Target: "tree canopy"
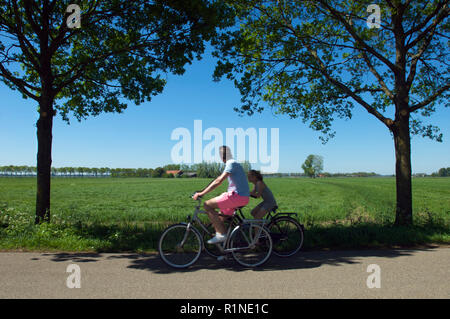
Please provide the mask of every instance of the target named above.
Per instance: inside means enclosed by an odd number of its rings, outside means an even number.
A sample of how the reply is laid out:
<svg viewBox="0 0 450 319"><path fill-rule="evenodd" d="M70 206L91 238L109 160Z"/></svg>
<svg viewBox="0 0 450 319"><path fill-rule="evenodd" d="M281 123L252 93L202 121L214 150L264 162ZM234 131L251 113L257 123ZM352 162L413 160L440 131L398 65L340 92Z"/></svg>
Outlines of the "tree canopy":
<svg viewBox="0 0 450 319"><path fill-rule="evenodd" d="M239 112L251 115L264 109L265 105L274 108L276 113L286 114L292 118L300 118L312 128L323 133L322 137L324 141L333 136L332 123L335 118L351 119L354 106L358 104L392 130L395 119L390 118L401 97L408 105L408 112L412 114L411 132L441 141L442 137L437 127L424 124L422 117L431 115L440 103L448 108L449 72L449 15L448 1L379 1L381 28L372 28L367 25L370 14L367 10L373 1L329 0L264 1L256 0L226 0L227 4L234 10L238 26L221 33L215 40L215 55L220 58L214 73L215 80L219 80L224 76L233 80L242 97L241 104L234 109Z"/></svg>
<svg viewBox="0 0 450 319"><path fill-rule="evenodd" d="M323 170L323 157L318 155L314 155L312 154L307 157L305 161L302 165L302 169L303 169L305 175L310 177L313 178L317 177Z"/></svg>
<svg viewBox="0 0 450 319"><path fill-rule="evenodd" d="M171 73L180 75L184 73L184 66L200 56L204 51L205 42L213 35L217 26L221 24L220 11L220 3L200 0L187 1L139 1L135 0L119 1L76 1L81 9L81 28L69 28L67 24L67 2L58 0L48 1L14 1L0 0L0 79L14 90L19 90L25 98L31 98L40 102L43 95L43 90L47 89L56 102L53 106L66 121L70 112L79 120L103 112L122 112L127 106L126 101L131 101L138 105L145 101L150 101L153 96L161 93L166 83L166 74ZM43 87L48 79L48 87Z"/></svg>

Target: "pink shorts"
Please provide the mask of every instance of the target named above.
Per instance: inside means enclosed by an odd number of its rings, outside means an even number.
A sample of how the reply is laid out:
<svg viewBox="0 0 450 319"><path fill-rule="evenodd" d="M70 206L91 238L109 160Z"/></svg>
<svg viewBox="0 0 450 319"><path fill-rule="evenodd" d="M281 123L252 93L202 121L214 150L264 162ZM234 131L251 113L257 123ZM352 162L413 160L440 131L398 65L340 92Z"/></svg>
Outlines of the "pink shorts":
<svg viewBox="0 0 450 319"><path fill-rule="evenodd" d="M237 207L239 207L247 205L249 201L249 197L247 196L241 196L234 191L229 191L231 192L226 192L221 194L217 199L216 201L219 208L223 214L228 215L232 215Z"/></svg>

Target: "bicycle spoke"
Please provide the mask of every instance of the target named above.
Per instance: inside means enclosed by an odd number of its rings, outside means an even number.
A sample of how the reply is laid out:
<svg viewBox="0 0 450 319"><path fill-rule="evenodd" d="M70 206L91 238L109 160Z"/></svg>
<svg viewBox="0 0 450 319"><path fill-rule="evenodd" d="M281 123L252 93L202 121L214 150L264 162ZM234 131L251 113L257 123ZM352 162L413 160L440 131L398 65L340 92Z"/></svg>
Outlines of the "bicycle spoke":
<svg viewBox="0 0 450 319"><path fill-rule="evenodd" d="M233 257L242 265L250 267L254 267L260 265L266 261L270 255L272 248L272 242L269 233L262 226L256 225L244 225L234 232L230 244Z"/></svg>
<svg viewBox="0 0 450 319"><path fill-rule="evenodd" d="M186 225L173 225L166 230L162 235L160 240L159 247L160 255L165 262L171 266L176 267L187 267L197 260L201 252L201 239L197 232L192 229L188 230L187 229Z"/></svg>
<svg viewBox="0 0 450 319"><path fill-rule="evenodd" d="M273 242L274 247L273 248L275 254L279 256L284 257L290 256L296 253L302 247L303 241L303 231L299 223L293 219L289 217L280 217L274 219L269 226L270 232Z"/></svg>

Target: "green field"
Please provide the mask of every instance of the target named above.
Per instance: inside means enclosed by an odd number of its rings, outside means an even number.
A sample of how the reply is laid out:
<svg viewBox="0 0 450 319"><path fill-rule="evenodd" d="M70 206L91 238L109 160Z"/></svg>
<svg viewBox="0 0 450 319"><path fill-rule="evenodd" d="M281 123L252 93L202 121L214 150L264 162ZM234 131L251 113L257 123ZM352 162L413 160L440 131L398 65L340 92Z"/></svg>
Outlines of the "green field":
<svg viewBox="0 0 450 319"><path fill-rule="evenodd" d="M206 179L97 178L52 178L52 223L37 226L33 225L36 184L35 178L0 178L0 249L87 251L154 251L161 232L167 224L183 221L193 210L194 204L189 195L207 185L210 181ZM266 181L278 201L280 211L299 212L299 219L306 227L305 249L334 248L389 247L397 245L413 245L435 243L450 244L450 178L413 178L413 211L414 227L400 228L392 226L395 216L395 178L328 178L318 179L296 178L273 178ZM253 198L244 212L249 216L249 210L260 201ZM225 190L224 184L210 196Z"/></svg>

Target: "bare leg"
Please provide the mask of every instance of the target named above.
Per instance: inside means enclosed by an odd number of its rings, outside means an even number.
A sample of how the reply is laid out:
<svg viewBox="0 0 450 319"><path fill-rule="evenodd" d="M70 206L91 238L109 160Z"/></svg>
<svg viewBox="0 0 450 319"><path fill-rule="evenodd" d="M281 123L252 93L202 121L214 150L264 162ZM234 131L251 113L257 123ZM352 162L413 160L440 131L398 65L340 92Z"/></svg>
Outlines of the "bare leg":
<svg viewBox="0 0 450 319"><path fill-rule="evenodd" d="M255 207L252 211L251 213L254 218L257 219L262 219L267 213L267 211L262 207Z"/></svg>
<svg viewBox="0 0 450 319"><path fill-rule="evenodd" d="M219 233L225 235L226 233L226 228L221 217L218 214L215 209L219 208L214 197L204 203L204 207L212 224L218 234Z"/></svg>

